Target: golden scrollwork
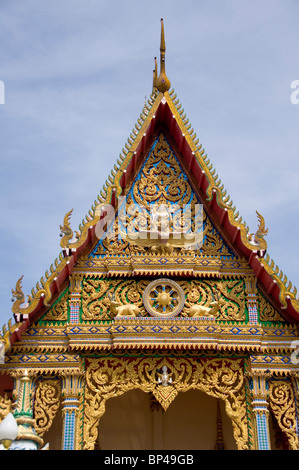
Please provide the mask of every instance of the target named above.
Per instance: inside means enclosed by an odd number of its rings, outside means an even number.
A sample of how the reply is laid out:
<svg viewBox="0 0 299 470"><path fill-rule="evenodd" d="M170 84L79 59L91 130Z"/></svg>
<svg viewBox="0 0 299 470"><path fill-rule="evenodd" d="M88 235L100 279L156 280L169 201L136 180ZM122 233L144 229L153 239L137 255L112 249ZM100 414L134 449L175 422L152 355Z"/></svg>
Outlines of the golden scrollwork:
<svg viewBox="0 0 299 470"><path fill-rule="evenodd" d="M116 280L110 281L103 279L86 278L83 282L82 305L82 320L110 320L114 318L114 314L111 312L110 307L111 301L108 294L113 295L116 302L117 302L121 305L134 303L137 307L141 309L141 314L145 312L143 305L142 298L143 291L147 283L146 281L126 280Z"/></svg>
<svg viewBox="0 0 299 470"><path fill-rule="evenodd" d="M121 207L118 213L118 220L123 234L122 238L141 248L148 247L156 253L160 252L159 248L163 248L162 252L170 255L175 247L183 247L195 243L195 234L199 233L193 228L202 222L196 209L198 202L186 177L163 134L161 133L134 183L131 191L127 194L125 204L125 212ZM155 241L152 236L140 237L134 241L134 236L137 232L145 234L154 232L158 234ZM182 209L187 206L191 216L186 217ZM168 233L168 245L164 238L164 233Z"/></svg>
<svg viewBox="0 0 299 470"><path fill-rule="evenodd" d="M107 238L109 237L104 238L102 242L103 247L102 248L100 244L95 254L101 254L106 251L110 252L114 254L130 254L131 252L131 245L127 242L118 238L118 230L116 226L116 230L115 235L114 237ZM140 251L143 248L139 248Z"/></svg>
<svg viewBox="0 0 299 470"><path fill-rule="evenodd" d="M35 393L34 403L34 407L35 429L39 436L43 436L45 432L49 430L52 424L54 418L58 410L60 403L61 393L61 389L60 380L56 379L48 380L44 380L42 379L37 381Z"/></svg>
<svg viewBox="0 0 299 470"><path fill-rule="evenodd" d="M261 321L269 321L273 322L276 321L285 322L285 320L274 308L263 296L259 291L257 298L258 296L259 312L259 317Z"/></svg>
<svg viewBox="0 0 299 470"><path fill-rule="evenodd" d="M216 256L220 253L226 255L230 254L227 247L204 210L199 210L199 202L186 176L163 134L160 134L157 140L139 173L130 191L126 195L125 200L118 208L114 228L114 235L103 239L94 251L94 255L100 255L108 252L126 255L136 252L149 250L156 255L171 255L175 252L188 248L195 249L200 248L202 253ZM189 211L186 216L186 206Z"/></svg>
<svg viewBox="0 0 299 470"><path fill-rule="evenodd" d="M163 134L160 134L158 141L153 150L150 154L142 170L141 177L136 180L133 191L135 201L142 206L145 202L150 203L155 202L160 204L164 204L168 201L184 204L189 203L192 196L191 186L185 177Z"/></svg>
<svg viewBox="0 0 299 470"><path fill-rule="evenodd" d="M211 221L203 210L203 221L205 225L204 234L204 242L201 249L204 254L213 255L217 255L221 252L223 254L227 254L227 249L222 239L212 224Z"/></svg>
<svg viewBox="0 0 299 470"><path fill-rule="evenodd" d="M179 392L183 392L192 389L198 389L214 397L224 399L226 412L232 421L235 438L239 449L248 449L248 437L245 390L244 385L243 360L234 359L201 359L161 357L137 358L114 358L88 359L86 370L85 410L84 425L84 450L93 450L98 434L99 421L105 410L106 402L109 398L118 396L134 388L138 388L148 393L152 393L165 410ZM161 373L167 374L164 378L159 380Z"/></svg>
<svg viewBox="0 0 299 470"><path fill-rule="evenodd" d="M226 302L221 306L220 310L221 314L221 319L226 320L234 320L245 321L245 301L244 284L243 279L234 279L236 280L220 282L216 285Z"/></svg>
<svg viewBox="0 0 299 470"><path fill-rule="evenodd" d="M280 429L284 432L288 439L291 450L298 450L299 446L299 441L297 433L296 412L296 407L294 393L291 382L287 380L271 380L269 383L269 394L270 406L277 420Z"/></svg>
<svg viewBox="0 0 299 470"><path fill-rule="evenodd" d="M43 318L44 321L66 321L68 317L67 315L68 313L68 292L66 292L50 309Z"/></svg>
<svg viewBox="0 0 299 470"><path fill-rule="evenodd" d="M109 284L106 280L89 278L83 281L82 304L82 319L85 320L95 319L104 320L111 319L111 318L108 312L109 308L109 300L107 296L104 296L109 288Z"/></svg>
<svg viewBox="0 0 299 470"><path fill-rule="evenodd" d="M217 311L216 318L223 320L245 320L245 302L244 285L242 279L237 279L233 280L223 280L219 281L203 280L192 280L190 283L186 281L179 281L179 284L184 288L186 295L185 308L182 313L187 316L189 310L195 305L209 306L214 302L216 297L218 297L220 301L219 311Z"/></svg>
<svg viewBox="0 0 299 470"><path fill-rule="evenodd" d="M86 277L83 282L82 305L82 320L112 320L114 317L110 310L110 302L109 295L114 295L115 299L120 305L129 304L135 304L140 310L140 315L145 316L149 315L143 301L143 294L152 280L146 279L140 280L132 279L127 280L115 279L99 279L91 277ZM183 316L188 316L191 308L195 305L200 305L209 307L218 297L220 301L219 311L217 311L216 319L245 321L245 302L244 283L242 279L216 281L212 280L196 280L184 281L180 280L176 281L180 289L184 291L185 299L183 308L179 314Z"/></svg>
<svg viewBox="0 0 299 470"><path fill-rule="evenodd" d="M12 401L5 393L4 397L0 395L0 422L6 417L8 413L12 411Z"/></svg>

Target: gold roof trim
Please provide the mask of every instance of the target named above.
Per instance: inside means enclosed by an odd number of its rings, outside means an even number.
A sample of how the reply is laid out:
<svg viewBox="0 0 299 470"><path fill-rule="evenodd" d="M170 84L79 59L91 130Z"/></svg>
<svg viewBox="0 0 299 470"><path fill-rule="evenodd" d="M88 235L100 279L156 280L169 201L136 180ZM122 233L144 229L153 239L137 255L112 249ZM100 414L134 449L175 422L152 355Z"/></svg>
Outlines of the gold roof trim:
<svg viewBox="0 0 299 470"><path fill-rule="evenodd" d="M253 270L245 259L231 260L222 260L219 256L207 255L196 255L195 252L183 252L181 253L175 253L171 256L154 256L147 253L140 253L124 257L119 256L119 254L109 254L97 259L92 259L87 256L81 258L76 266L74 270L80 272L84 272L86 275L96 273L100 275L114 275L118 277L126 275L149 275L167 273L176 276L185 275L213 277L228 276L244 276L244 274L253 274Z"/></svg>

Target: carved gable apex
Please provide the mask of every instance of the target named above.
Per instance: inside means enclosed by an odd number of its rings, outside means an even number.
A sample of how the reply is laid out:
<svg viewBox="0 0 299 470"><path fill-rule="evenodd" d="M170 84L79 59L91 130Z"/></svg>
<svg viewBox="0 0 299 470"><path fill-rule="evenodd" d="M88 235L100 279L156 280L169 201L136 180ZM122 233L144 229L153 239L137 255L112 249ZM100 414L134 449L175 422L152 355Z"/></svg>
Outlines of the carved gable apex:
<svg viewBox="0 0 299 470"><path fill-rule="evenodd" d="M89 258L99 257L115 253L126 256L148 251L153 255L170 255L175 251L179 252L188 251L189 242L193 239L193 234L197 235L196 253L217 257L235 258L234 253L223 240L204 210L200 198L196 195L188 178L175 152L171 147L162 131L161 131L154 140L134 180L129 187L124 190L125 196L120 199L115 217L100 241L96 245ZM176 233L177 240L169 240L162 245L155 237L157 226L165 223L165 238L172 233ZM188 236L184 238L185 232Z"/></svg>

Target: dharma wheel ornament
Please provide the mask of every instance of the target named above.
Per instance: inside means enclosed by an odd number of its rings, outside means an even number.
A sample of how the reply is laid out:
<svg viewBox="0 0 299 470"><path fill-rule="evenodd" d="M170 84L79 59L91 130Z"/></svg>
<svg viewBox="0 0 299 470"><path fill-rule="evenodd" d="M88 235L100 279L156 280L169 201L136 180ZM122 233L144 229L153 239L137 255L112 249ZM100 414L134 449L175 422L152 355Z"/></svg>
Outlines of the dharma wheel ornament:
<svg viewBox="0 0 299 470"><path fill-rule="evenodd" d="M181 311L184 305L185 297L184 292L178 284L172 280L168 279L159 279L150 283L144 291L143 298L144 305L147 311L151 316L167 318L178 315Z"/></svg>

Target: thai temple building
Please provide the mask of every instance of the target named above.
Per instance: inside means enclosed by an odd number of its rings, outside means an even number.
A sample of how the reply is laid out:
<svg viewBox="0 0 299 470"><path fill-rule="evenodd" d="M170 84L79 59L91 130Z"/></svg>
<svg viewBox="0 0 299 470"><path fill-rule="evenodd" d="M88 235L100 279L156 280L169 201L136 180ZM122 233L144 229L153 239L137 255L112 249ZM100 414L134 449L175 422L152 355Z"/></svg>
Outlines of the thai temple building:
<svg viewBox="0 0 299 470"><path fill-rule="evenodd" d="M26 299L20 278L13 289L12 318L0 333L3 360L0 365L0 428L10 416L18 423L16 437L5 439L5 430L0 431L0 439L6 448L65 450L297 450L299 446L299 375L298 344L299 302L296 290L269 256L266 238L268 230L262 215L257 211L257 228L252 233L237 211L190 124L166 74L164 26L161 20L160 67L155 60L152 92L103 188L76 232L71 227L71 210L61 217L60 253Z"/></svg>

